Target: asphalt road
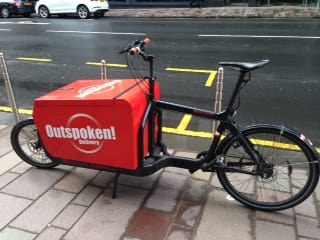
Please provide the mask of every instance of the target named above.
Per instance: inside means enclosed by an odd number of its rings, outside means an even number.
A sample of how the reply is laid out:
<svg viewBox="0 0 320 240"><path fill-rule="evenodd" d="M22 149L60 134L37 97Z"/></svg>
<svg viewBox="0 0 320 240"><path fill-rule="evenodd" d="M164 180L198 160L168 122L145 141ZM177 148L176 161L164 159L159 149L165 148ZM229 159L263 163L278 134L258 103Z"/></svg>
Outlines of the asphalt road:
<svg viewBox="0 0 320 240"><path fill-rule="evenodd" d="M217 70L219 61L254 61L268 58L271 62L265 67L252 73L252 81L241 93L241 107L236 118L242 124L261 122L282 124L295 128L304 133L320 147L320 116L319 109L320 95L319 67L320 51L320 22L315 19L300 19L296 20L282 19L143 19L107 18L96 20L80 20L76 18L55 18L44 20L36 18L16 18L12 19L0 19L0 51L5 53L11 79L13 84L19 107L32 110L33 99L52 90L78 79L100 78L100 68L87 63L100 62L103 58L110 64L126 64L124 57L117 53L132 40L149 36L153 41L147 51L155 55L155 70L162 87L162 99L203 108L213 109L215 87L204 87L209 75L205 73L193 73L192 70ZM235 83L236 71L225 69L223 97L225 105ZM117 65L108 68L108 78L131 78L127 69ZM211 124L200 119L192 119L187 128L194 131L210 131ZM183 115L165 113L165 125L173 128L178 126ZM0 106L9 106L3 79L0 77ZM140 59L136 59L137 70L147 70ZM167 71L167 67L187 70L181 72Z"/></svg>

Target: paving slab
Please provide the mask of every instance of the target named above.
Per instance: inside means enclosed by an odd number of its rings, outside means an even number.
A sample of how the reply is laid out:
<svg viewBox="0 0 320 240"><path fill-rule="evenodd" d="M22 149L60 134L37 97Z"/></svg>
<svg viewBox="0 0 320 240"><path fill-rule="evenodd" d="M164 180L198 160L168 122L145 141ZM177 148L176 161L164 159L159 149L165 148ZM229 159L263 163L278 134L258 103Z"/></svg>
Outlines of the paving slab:
<svg viewBox="0 0 320 240"><path fill-rule="evenodd" d="M185 193L184 192L183 200L191 202L200 203L201 203L206 200L207 194L208 182L197 180L192 178L187 187L187 189Z"/></svg>
<svg viewBox="0 0 320 240"><path fill-rule="evenodd" d="M54 187L57 189L69 192L78 193L99 173L99 171L90 169L88 169L77 167L72 170L72 171L68 173L68 175L59 181Z"/></svg>
<svg viewBox="0 0 320 240"><path fill-rule="evenodd" d="M20 215L9 225L15 227L36 233L39 233L45 229L48 225L66 206L74 197L74 194L55 190L49 190Z"/></svg>
<svg viewBox="0 0 320 240"><path fill-rule="evenodd" d="M8 171L12 168L16 166L23 161L15 154L15 153L11 151L11 152L5 154L1 157L0 168L0 175ZM4 153L6 152L5 150Z"/></svg>
<svg viewBox="0 0 320 240"><path fill-rule="evenodd" d="M1 175L0 176L0 191L1 189L1 188L5 187L8 183L12 182L12 181L20 176L19 174L11 173L12 172L7 172Z"/></svg>
<svg viewBox="0 0 320 240"><path fill-rule="evenodd" d="M158 172L149 176L144 177L140 177L125 175L120 175L118 182L120 184L136 187L142 188L148 190L152 189L152 188L154 184L158 179L161 171L159 172Z"/></svg>
<svg viewBox="0 0 320 240"><path fill-rule="evenodd" d="M54 184L66 174L66 172L62 170L58 169L52 169L48 170L32 168L26 173L13 182L8 185L2 189L2 192L30 199L36 199L50 188Z"/></svg>
<svg viewBox="0 0 320 240"><path fill-rule="evenodd" d="M171 220L171 216L170 214L151 209L143 208L138 211L138 212L132 220L132 224L128 228L127 232L127 236L143 239L161 240L165 239L165 237L169 228Z"/></svg>
<svg viewBox="0 0 320 240"><path fill-rule="evenodd" d="M222 191L216 190L212 190L209 194L208 199L203 211L203 215L196 233L195 240L212 239L212 236L214 236L218 239L234 239L236 233L237 240L246 240L251 239L251 234L252 230L250 217L251 211L234 201L228 201L226 198L226 193Z"/></svg>
<svg viewBox="0 0 320 240"><path fill-rule="evenodd" d="M64 238L66 240L71 240L75 239L80 240L97 239L106 239L106 235L108 240L119 240L122 235L125 231L127 225L130 219L140 206L148 191L141 189L123 186L120 186L118 190L118 198L114 199L111 198L111 189L109 188L102 194L96 200L90 207L76 224L72 228Z"/></svg>
<svg viewBox="0 0 320 240"><path fill-rule="evenodd" d="M168 236L167 240L188 240L192 239L192 231L189 230L178 226L174 226L171 230Z"/></svg>
<svg viewBox="0 0 320 240"><path fill-rule="evenodd" d="M84 191L81 191L73 202L75 204L77 204L85 206L89 206L97 197L100 193L101 193L102 189L92 185L88 185L82 190Z"/></svg>
<svg viewBox="0 0 320 240"><path fill-rule="evenodd" d="M101 171L94 177L90 183L92 185L94 185L102 188L105 187L111 182L115 175L115 173Z"/></svg>
<svg viewBox="0 0 320 240"><path fill-rule="evenodd" d="M8 127L8 126L4 124L0 124L0 131Z"/></svg>
<svg viewBox="0 0 320 240"><path fill-rule="evenodd" d="M70 204L53 220L55 221L51 222L51 226L55 226L61 228L66 229L66 230L72 227L83 214L87 209L87 207L74 204Z"/></svg>
<svg viewBox="0 0 320 240"><path fill-rule="evenodd" d="M6 194L0 193L0 230L6 226L8 224L26 209L32 202L31 200L26 199L18 197L12 196Z"/></svg>
<svg viewBox="0 0 320 240"><path fill-rule="evenodd" d="M314 203L315 199L314 195L312 194L310 197L305 200L300 204L295 207L295 210L297 214L304 215L309 217L313 217L316 218L317 216L317 211Z"/></svg>
<svg viewBox="0 0 320 240"><path fill-rule="evenodd" d="M295 239L295 230L293 226L290 226L282 224L274 223L263 221L257 221L255 227L256 239L262 240L277 239L286 240L290 240Z"/></svg>
<svg viewBox="0 0 320 240"><path fill-rule="evenodd" d="M295 213L293 208L285 210L276 212L268 212L256 211L256 218L257 220L274 222L279 223L281 223L289 225L294 225L295 223Z"/></svg>
<svg viewBox="0 0 320 240"><path fill-rule="evenodd" d="M12 149L10 142L10 134L11 128L7 127L9 128L2 128L1 132L0 133L0 156L1 156L11 151Z"/></svg>
<svg viewBox="0 0 320 240"><path fill-rule="evenodd" d="M166 212L170 212L174 211L177 205L177 201L180 194L187 180L187 176L173 173L169 172L164 172L161 176L155 189L152 194L148 199L145 205L148 209L149 208Z"/></svg>
<svg viewBox="0 0 320 240"><path fill-rule="evenodd" d="M67 231L59 228L52 227L48 227L35 239L38 240L50 240L61 239L61 238L66 232Z"/></svg>
<svg viewBox="0 0 320 240"><path fill-rule="evenodd" d="M202 205L185 201L182 201L179 206L179 208L175 217L175 218L174 222L178 225L185 226L183 227L191 228L195 227L198 221L199 218L200 220L201 209L202 211Z"/></svg>
<svg viewBox="0 0 320 240"><path fill-rule="evenodd" d="M22 174L26 172L31 168L33 167L29 164L25 162L22 162L20 163L15 167L12 170L11 168L11 172Z"/></svg>
<svg viewBox="0 0 320 240"><path fill-rule="evenodd" d="M9 227L6 227L5 229L0 232L0 239L3 240L11 240L15 239L24 240L33 240L36 236L36 234L32 233L17 229Z"/></svg>
<svg viewBox="0 0 320 240"><path fill-rule="evenodd" d="M319 223L318 219L306 217L304 216L296 215L297 227L297 231L299 236L304 237L318 239L320 239L320 232Z"/></svg>

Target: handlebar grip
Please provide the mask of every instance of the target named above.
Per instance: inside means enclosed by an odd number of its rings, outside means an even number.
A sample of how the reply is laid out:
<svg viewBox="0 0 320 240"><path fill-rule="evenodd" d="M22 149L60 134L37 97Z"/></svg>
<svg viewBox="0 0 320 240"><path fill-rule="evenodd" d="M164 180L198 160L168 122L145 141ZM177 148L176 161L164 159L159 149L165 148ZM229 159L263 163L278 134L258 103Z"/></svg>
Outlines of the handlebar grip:
<svg viewBox="0 0 320 240"><path fill-rule="evenodd" d="M151 43L151 39L149 38L145 38L143 41L144 45L147 45Z"/></svg>
<svg viewBox="0 0 320 240"><path fill-rule="evenodd" d="M137 55L141 52L140 47L134 47L129 50L130 55Z"/></svg>

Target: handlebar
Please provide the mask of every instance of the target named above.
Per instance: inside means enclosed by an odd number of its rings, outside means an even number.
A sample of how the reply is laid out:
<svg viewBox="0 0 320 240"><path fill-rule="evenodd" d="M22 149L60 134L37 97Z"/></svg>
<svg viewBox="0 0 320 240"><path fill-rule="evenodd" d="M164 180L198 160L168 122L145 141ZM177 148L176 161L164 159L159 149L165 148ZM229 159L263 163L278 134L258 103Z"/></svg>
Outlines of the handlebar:
<svg viewBox="0 0 320 240"><path fill-rule="evenodd" d="M145 45L147 45L151 43L151 40L148 38L143 39L145 40L136 40L134 41L130 44L124 49L120 51L119 50L119 54L127 53L131 55L138 55L142 56L144 60L149 60L150 56L145 53Z"/></svg>

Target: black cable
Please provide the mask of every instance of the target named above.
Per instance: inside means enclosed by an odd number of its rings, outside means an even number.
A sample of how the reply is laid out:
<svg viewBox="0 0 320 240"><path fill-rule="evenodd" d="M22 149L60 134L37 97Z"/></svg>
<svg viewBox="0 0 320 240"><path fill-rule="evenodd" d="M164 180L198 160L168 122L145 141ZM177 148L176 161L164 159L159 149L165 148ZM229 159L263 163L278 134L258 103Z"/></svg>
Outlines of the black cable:
<svg viewBox="0 0 320 240"><path fill-rule="evenodd" d="M134 56L130 55L130 62L128 58L129 54L126 54L126 60L130 73L130 74L133 78L137 84L142 93L147 97L148 97L148 92L147 92L139 85L142 84L147 88L149 87L149 85L145 83L145 80L138 70L134 67L133 61L133 57Z"/></svg>

